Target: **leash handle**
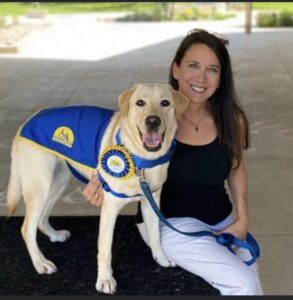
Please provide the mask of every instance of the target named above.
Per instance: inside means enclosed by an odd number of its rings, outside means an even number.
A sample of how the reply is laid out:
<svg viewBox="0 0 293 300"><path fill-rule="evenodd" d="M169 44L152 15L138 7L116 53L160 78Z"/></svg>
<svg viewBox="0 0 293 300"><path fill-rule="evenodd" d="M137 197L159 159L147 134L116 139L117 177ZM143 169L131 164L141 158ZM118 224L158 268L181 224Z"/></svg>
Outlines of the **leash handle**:
<svg viewBox="0 0 293 300"><path fill-rule="evenodd" d="M143 192L145 196L148 200L155 213L156 213L160 221L162 221L165 225L179 233L189 236L197 237L204 236L211 236L215 238L218 243L222 245L227 247L231 252L235 254L232 248L232 244L233 245L247 249L251 253L252 259L248 261L243 262L248 265L252 265L260 255L260 251L259 246L257 242L250 233L247 234L246 241L241 240L229 233L223 233L219 235L216 235L209 231L188 232L184 232L179 230L169 223L163 215L155 202L149 187L147 179L144 177L144 173L142 171L142 175L140 179L140 185Z"/></svg>

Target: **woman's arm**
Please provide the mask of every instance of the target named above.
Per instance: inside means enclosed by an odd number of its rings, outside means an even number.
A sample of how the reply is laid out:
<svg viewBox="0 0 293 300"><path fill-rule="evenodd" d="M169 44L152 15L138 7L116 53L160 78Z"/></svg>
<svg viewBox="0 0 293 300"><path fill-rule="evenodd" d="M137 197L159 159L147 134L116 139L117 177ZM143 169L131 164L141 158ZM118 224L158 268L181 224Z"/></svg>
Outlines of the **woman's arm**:
<svg viewBox="0 0 293 300"><path fill-rule="evenodd" d="M242 239L245 239L248 230L249 220L248 204L247 195L247 174L245 166L243 159L237 169L232 169L230 173L228 178L228 182L229 188L234 205L235 209L236 217L234 223L232 224L223 231L229 232Z"/></svg>
<svg viewBox="0 0 293 300"><path fill-rule="evenodd" d="M234 205L236 216L235 221L229 226L222 231L231 233L237 237L241 239L245 239L248 230L249 220L248 204L247 195L247 174L243 157L243 154L242 157L237 168L234 167L238 165L237 164L236 159L234 159L230 173L228 177L228 184L231 195ZM240 140L240 144L242 149L246 148L247 140L246 142L247 130L247 125L243 118L239 116Z"/></svg>

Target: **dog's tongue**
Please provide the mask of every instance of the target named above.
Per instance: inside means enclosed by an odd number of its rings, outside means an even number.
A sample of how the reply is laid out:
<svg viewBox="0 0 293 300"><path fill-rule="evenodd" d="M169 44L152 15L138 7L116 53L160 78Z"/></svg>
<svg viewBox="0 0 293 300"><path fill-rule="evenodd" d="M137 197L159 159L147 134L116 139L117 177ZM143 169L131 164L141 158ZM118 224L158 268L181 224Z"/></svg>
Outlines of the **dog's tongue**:
<svg viewBox="0 0 293 300"><path fill-rule="evenodd" d="M142 139L143 143L144 143L149 147L157 147L162 141L162 135L154 132L149 133L147 132L142 134Z"/></svg>

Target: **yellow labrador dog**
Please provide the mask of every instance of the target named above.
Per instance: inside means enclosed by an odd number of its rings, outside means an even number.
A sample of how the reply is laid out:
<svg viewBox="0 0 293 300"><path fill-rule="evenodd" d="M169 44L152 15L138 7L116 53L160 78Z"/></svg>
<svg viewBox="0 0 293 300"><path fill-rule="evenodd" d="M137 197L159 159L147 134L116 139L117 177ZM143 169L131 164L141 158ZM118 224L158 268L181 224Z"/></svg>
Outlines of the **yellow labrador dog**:
<svg viewBox="0 0 293 300"><path fill-rule="evenodd" d="M38 274L50 274L57 271L56 266L44 256L38 246L36 238L37 229L49 237L52 242L63 242L71 236L68 230L56 230L49 224L49 215L55 203L66 187L70 176L69 168L79 179L88 179L97 168L104 188L104 199L101 209L98 246L98 276L95 288L100 292L113 294L116 289L116 282L112 275L111 258L112 237L117 215L123 206L133 201L141 201L143 218L148 232L150 246L154 259L162 266L167 267L173 265L162 252L159 233L159 221L148 202L143 195L139 183L140 174L142 169L158 206L162 185L166 178L169 159L173 149L178 117L187 107L187 99L166 84L137 84L119 95L119 111L115 112L105 109L88 106L75 106L43 109L30 118L19 130L14 139L12 147L12 159L7 201L9 216L13 213L23 195L26 208L25 216L21 231L33 264ZM102 114L102 121L96 126L97 120Z"/></svg>

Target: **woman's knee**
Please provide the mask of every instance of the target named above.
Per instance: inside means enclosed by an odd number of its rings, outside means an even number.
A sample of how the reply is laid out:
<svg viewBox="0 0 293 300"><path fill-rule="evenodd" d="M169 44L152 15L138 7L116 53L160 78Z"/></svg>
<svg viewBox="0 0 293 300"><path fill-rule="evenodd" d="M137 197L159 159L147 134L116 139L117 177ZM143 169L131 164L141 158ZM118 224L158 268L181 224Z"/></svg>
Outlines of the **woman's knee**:
<svg viewBox="0 0 293 300"><path fill-rule="evenodd" d="M258 275L258 273L245 265L241 266L240 264L232 265L227 270L219 268L216 262L213 268L210 261L208 264L192 257L186 257L183 255L184 249L179 250L177 247L168 240L167 241L163 239L161 242L162 249L165 255L177 265L200 277L204 278L208 282L210 282L213 286L219 290L222 295L261 295L263 294Z"/></svg>
<svg viewBox="0 0 293 300"><path fill-rule="evenodd" d="M221 294L224 295L261 295L263 294L261 286L259 279L258 274L253 271L248 267L244 266L246 267L241 269L236 272L235 276L233 276L232 275L233 281L230 286L229 284L225 286L226 287L222 289Z"/></svg>

